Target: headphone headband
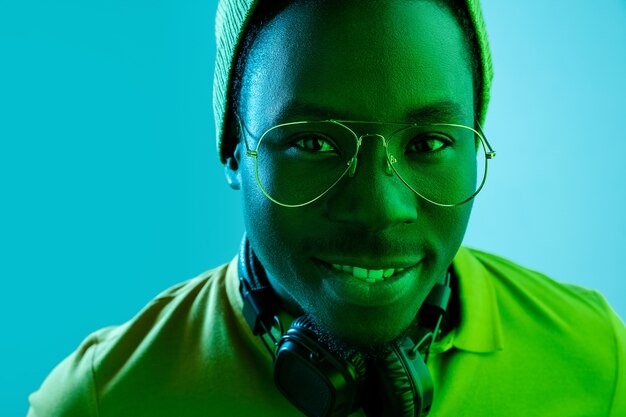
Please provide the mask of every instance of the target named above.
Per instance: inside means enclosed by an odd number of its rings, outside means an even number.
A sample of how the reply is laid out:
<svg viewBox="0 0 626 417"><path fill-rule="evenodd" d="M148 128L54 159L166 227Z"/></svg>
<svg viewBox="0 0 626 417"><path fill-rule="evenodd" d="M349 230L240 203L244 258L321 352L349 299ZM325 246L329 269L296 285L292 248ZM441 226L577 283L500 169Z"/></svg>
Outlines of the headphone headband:
<svg viewBox="0 0 626 417"><path fill-rule="evenodd" d="M276 295L270 285L264 270L254 253L247 238L247 234L244 234L240 249L238 266L240 283L240 291L243 301L243 314L247 323L254 335L260 335L268 333L275 320L277 303L278 301Z"/></svg>

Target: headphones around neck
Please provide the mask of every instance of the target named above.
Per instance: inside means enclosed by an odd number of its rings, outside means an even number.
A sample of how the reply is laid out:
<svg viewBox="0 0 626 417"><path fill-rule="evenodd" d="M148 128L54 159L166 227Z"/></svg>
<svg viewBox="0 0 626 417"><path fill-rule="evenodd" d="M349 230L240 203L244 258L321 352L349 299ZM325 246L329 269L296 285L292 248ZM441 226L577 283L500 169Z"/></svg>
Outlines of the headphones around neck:
<svg viewBox="0 0 626 417"><path fill-rule="evenodd" d="M274 359L273 374L276 387L292 404L308 417L345 417L362 407L368 417L424 417L430 409L433 397L433 381L426 364L430 347L439 334L439 329L451 295L449 271L445 285L436 284L420 309L418 317L421 331L418 344L407 336L391 344L385 358L367 361L357 352L343 358L330 350L322 341L313 322L306 316L297 317L285 333L277 312L278 299L270 285L264 270L251 248L245 233L239 255L240 292L243 299L243 315L253 334L258 336ZM281 335L278 341L271 331L273 327L277 327ZM269 345L266 336L270 339L274 346Z"/></svg>

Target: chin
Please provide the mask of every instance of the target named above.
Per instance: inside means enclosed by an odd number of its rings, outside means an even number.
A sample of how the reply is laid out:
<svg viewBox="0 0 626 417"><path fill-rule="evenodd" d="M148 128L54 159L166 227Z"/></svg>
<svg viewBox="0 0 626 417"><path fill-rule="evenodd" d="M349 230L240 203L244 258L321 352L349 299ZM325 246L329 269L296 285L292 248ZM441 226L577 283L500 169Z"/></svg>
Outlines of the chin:
<svg viewBox="0 0 626 417"><path fill-rule="evenodd" d="M415 314L409 316L401 320L396 319L378 320L360 320L359 322L348 325L343 324L352 322L344 318L339 325L332 322L328 324L323 318L319 318L312 314L308 314L316 326L316 331L321 341L327 345L330 350L344 356L353 351L357 351L368 357L378 357L385 354L391 343L405 335L414 322Z"/></svg>

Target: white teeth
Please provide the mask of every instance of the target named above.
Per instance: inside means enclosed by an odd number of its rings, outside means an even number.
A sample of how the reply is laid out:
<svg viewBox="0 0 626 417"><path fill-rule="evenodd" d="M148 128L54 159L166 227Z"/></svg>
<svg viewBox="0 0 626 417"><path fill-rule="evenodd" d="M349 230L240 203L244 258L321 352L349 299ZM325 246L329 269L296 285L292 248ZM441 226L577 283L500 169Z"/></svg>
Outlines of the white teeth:
<svg viewBox="0 0 626 417"><path fill-rule="evenodd" d="M362 268L358 267L354 267L353 270L352 275L358 278L362 279L366 279L368 276L368 272L369 270Z"/></svg>
<svg viewBox="0 0 626 417"><path fill-rule="evenodd" d="M346 265L332 264L332 268L341 271L345 272L351 275L356 278L368 283L374 283L380 281L382 281L386 278L392 277L395 274L403 271L405 268L400 268L396 269L392 268L374 270L358 267Z"/></svg>
<svg viewBox="0 0 626 417"><path fill-rule="evenodd" d="M384 272L383 270L368 270L368 278L379 280L383 278Z"/></svg>

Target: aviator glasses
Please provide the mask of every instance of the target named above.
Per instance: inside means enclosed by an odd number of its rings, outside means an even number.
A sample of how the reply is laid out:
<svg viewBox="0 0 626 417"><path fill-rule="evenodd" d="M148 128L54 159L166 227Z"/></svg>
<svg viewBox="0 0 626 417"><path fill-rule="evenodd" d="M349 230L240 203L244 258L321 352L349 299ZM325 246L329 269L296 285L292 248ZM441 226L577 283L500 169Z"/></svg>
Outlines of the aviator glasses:
<svg viewBox="0 0 626 417"><path fill-rule="evenodd" d="M396 174L405 185L420 197L435 205L449 207L461 205L473 199L481 190L486 180L488 163L496 154L484 136L479 124L476 129L464 125L447 123L415 124L407 123L337 120L331 119L318 121L298 121L279 124L265 131L256 142L256 147L251 148L245 138L246 156L255 158L255 171L257 183L265 196L275 203L287 207L300 207L320 199L345 177L354 177L358 164L359 151L363 140L380 140L384 146L386 158L385 169L388 175ZM368 132L378 132L386 128L390 134L370 133L357 134L352 127L358 126ZM240 125L246 136L254 137L238 117Z"/></svg>

